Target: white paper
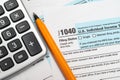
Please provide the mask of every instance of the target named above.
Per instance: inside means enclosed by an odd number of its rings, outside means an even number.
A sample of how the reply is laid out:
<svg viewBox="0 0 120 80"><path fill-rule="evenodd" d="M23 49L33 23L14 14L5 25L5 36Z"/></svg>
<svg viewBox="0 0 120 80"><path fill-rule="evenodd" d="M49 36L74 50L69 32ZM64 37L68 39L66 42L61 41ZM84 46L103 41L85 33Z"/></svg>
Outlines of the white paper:
<svg viewBox="0 0 120 80"><path fill-rule="evenodd" d="M56 42L56 43L59 47L70 67L77 79L78 80L116 80L120 79L120 54L120 36L119 38L120 32L119 28L120 26L120 4L119 6L120 1L118 0L107 0L98 3L84 4L83 5L66 7L49 8L43 11L45 19L45 23L52 36ZM57 80L61 80L59 77ZM60 76L55 76L58 77Z"/></svg>

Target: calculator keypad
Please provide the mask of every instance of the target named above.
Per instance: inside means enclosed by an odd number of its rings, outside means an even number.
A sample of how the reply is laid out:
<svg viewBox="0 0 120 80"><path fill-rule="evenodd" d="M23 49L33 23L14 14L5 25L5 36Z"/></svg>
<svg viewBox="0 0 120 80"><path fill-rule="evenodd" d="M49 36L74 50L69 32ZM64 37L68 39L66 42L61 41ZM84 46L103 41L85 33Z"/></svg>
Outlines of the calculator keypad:
<svg viewBox="0 0 120 80"><path fill-rule="evenodd" d="M31 63L32 63L36 60L45 54L45 49L43 43L41 47L40 43L38 42L38 38L40 42L40 39L37 37L36 36L37 32L34 27L31 21L24 8L23 6L22 8L22 2L21 4L20 0L3 0L2 4L0 4L0 80L23 68L24 67L25 67ZM20 4L17 3L20 2ZM44 54L43 52L44 50ZM42 52L42 55L41 54Z"/></svg>

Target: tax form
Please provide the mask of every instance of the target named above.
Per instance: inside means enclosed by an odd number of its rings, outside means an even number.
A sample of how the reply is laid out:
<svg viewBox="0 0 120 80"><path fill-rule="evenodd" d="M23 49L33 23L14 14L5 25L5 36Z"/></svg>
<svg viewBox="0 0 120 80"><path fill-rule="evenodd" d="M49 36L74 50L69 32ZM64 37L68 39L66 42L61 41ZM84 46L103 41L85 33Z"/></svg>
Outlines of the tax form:
<svg viewBox="0 0 120 80"><path fill-rule="evenodd" d="M37 13L39 16L40 17L43 19L44 15L42 12L43 9L44 11L44 8L51 7L64 6L68 6L77 5L85 3L97 1L102 1L100 0L49 0L51 1L47 0L22 0L23 3L25 7L29 13L30 17L33 19L32 15L33 17L33 12ZM50 70L47 71L42 74L41 75L38 73L42 73L41 72L40 70L42 69L43 72L45 68L44 69L42 65L42 68L41 68L40 68L42 64L40 62L39 65L36 67L34 68L40 67L37 69L39 69L37 73L36 74L38 75L36 79L41 79L41 77L39 76L46 77L44 78L48 77L48 79L52 80L54 80L50 78L52 77L50 76L54 76L55 80L65 80L63 76L55 62L52 56L49 51L47 52L49 57L45 58L46 62L47 60L49 64L48 67L49 65L51 66L52 74L52 75L49 74L50 72L48 71ZM24 80L25 77L26 79L29 78L29 80L33 80L34 78L35 77L30 78L27 76L21 75L19 76L23 78L23 80ZM46 74L45 76L44 73L46 73L47 73L47 76ZM42 63L44 63L43 60ZM29 70L32 71L32 70L33 69ZM28 74L29 76L29 71ZM30 75L32 75L31 73ZM16 78L14 79L16 80ZM46 79L44 79L46 80L48 80ZM49 72L48 73L47 72Z"/></svg>
<svg viewBox="0 0 120 80"><path fill-rule="evenodd" d="M72 71L78 80L119 80L120 78L120 4L119 6L120 0L107 0L97 3L85 4L77 6L61 7L53 8L51 9L49 8L43 11L44 13L45 23L47 27L55 41L69 65ZM61 79L56 79L59 80Z"/></svg>

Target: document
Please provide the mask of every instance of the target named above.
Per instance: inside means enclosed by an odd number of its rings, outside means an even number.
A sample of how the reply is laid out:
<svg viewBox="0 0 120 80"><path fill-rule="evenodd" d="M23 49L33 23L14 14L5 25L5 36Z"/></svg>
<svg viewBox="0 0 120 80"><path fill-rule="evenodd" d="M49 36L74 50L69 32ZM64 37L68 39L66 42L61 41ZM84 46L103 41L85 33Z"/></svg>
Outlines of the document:
<svg viewBox="0 0 120 80"><path fill-rule="evenodd" d="M33 12L37 13L42 20L45 21L44 18L44 13L43 12L44 8L55 7L59 7L57 6L61 7L66 6L70 6L82 4L92 2L98 2L103 0L54 0L50 1L46 0L34 0L36 1L32 0L22 0L23 3L25 7L29 13L29 14L32 20L33 18ZM65 80L56 63L55 62L55 61L52 56L50 52L49 53L49 49L48 52L47 52L49 57L45 58L47 59L50 66L51 66L52 74L54 76L55 80ZM51 80L53 80L52 78ZM34 23L34 20L33 21Z"/></svg>
<svg viewBox="0 0 120 80"><path fill-rule="evenodd" d="M55 41L62 53L62 54L66 60L75 76L76 76L77 80L119 80L120 78L120 4L119 6L120 0L106 0L98 3L85 4L77 6L61 7L56 7L51 9L49 8L45 10L46 9L43 10L45 21L45 23L47 27ZM57 80L61 80L62 79L58 78Z"/></svg>

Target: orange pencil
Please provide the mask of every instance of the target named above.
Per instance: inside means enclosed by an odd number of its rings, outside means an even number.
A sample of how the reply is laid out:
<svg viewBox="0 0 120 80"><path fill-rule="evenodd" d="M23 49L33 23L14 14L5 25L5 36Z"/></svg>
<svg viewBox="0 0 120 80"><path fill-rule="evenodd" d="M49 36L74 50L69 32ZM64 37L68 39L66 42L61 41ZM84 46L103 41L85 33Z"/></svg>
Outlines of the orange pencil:
<svg viewBox="0 0 120 80"><path fill-rule="evenodd" d="M57 64L64 76L66 80L76 80L74 76L67 63L62 55L62 54L56 44L52 38L52 37L47 29L45 25L39 18L35 13L34 15L35 21L39 29L39 30L41 33L45 41L48 46L48 47L50 50Z"/></svg>

